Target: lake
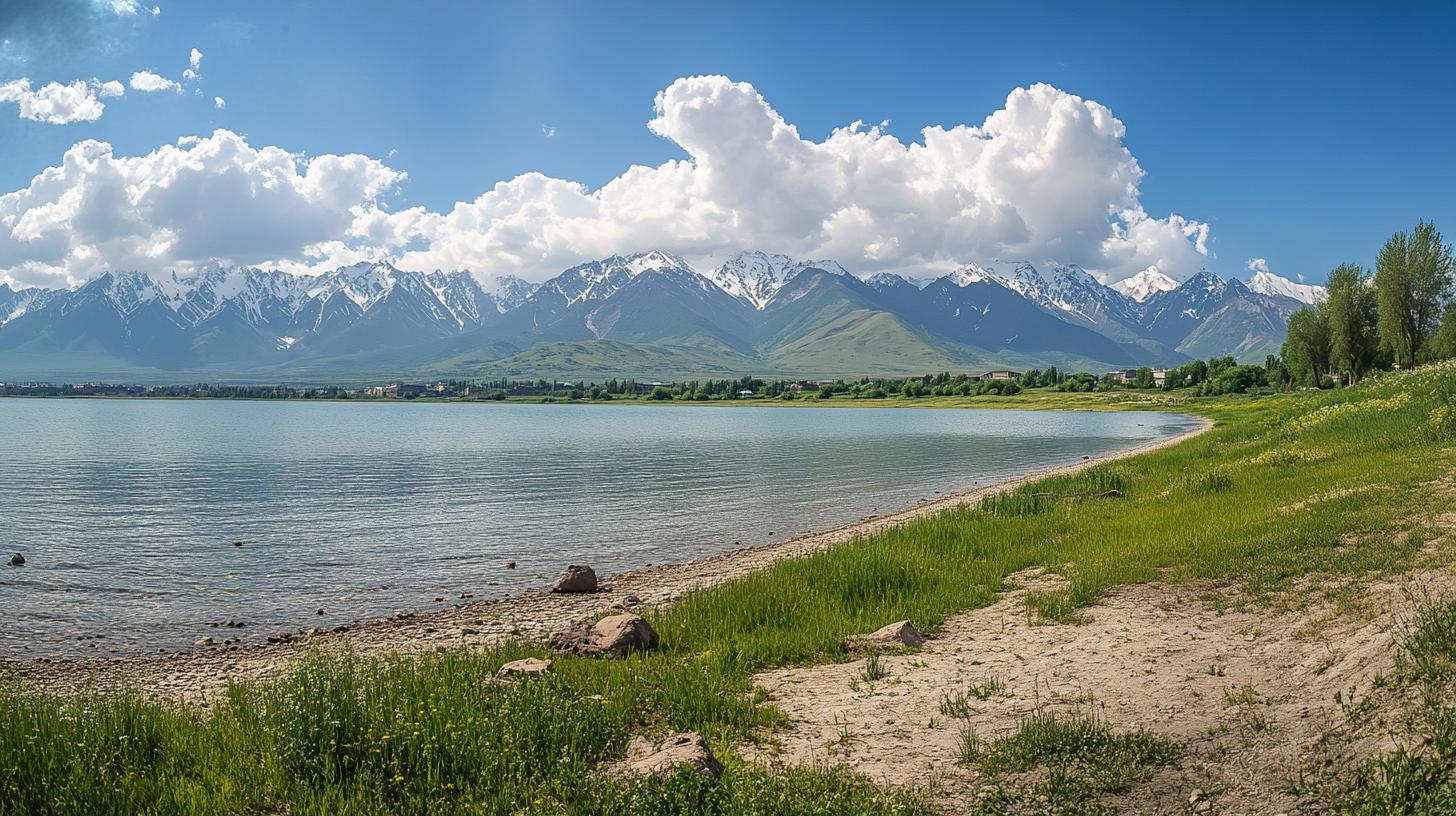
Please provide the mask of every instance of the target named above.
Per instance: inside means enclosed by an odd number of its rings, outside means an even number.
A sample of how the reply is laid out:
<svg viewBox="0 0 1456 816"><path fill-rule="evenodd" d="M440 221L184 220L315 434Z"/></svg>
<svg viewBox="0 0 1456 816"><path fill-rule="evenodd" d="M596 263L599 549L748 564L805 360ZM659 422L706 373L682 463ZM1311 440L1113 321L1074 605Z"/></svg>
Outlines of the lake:
<svg viewBox="0 0 1456 816"><path fill-rule="evenodd" d="M544 586L565 563L590 563L606 574L765 542L913 505L921 499L1152 441L1194 428L1192 418L1154 414L945 409L594 405L0 399L0 555L23 552L26 566L0 568L0 657L134 654L190 645L202 635L241 635L249 643L281 629L328 627L405 610L428 610ZM231 617L249 623L239 631L209 626Z"/></svg>

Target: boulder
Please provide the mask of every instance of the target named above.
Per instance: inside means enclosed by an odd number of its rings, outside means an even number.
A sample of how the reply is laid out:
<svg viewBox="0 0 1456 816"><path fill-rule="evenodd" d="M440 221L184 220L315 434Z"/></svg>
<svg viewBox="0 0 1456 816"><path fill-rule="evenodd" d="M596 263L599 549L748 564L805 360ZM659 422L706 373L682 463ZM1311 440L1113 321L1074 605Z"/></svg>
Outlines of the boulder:
<svg viewBox="0 0 1456 816"><path fill-rule="evenodd" d="M906 619L885 626L871 633L852 636L846 639L845 647L849 650L880 651L922 646L925 642L924 637L914 629L913 625Z"/></svg>
<svg viewBox="0 0 1456 816"><path fill-rule="evenodd" d="M679 768L686 766L699 773L715 779L721 776L723 769L711 752L704 738L697 732L690 731L670 735L656 747L639 736L633 741L623 766L629 773L644 776L675 773Z"/></svg>
<svg viewBox="0 0 1456 816"><path fill-rule="evenodd" d="M548 659L526 658L507 662L501 666L497 673L498 677L525 676L541 675L551 670L552 661Z"/></svg>
<svg viewBox="0 0 1456 816"><path fill-rule="evenodd" d="M595 572L590 566L580 565L569 565L560 574L551 587L551 592L562 593L591 593L598 591L598 582Z"/></svg>
<svg viewBox="0 0 1456 816"><path fill-rule="evenodd" d="M14 553L9 559L9 566L21 566L25 564L25 558L19 553Z"/></svg>
<svg viewBox="0 0 1456 816"><path fill-rule="evenodd" d="M658 643L658 636L648 622L636 615L625 613L606 617L594 623L581 622L569 624L558 629L551 635L550 644L559 651L589 655L602 654L608 657L623 657L634 651L654 650Z"/></svg>

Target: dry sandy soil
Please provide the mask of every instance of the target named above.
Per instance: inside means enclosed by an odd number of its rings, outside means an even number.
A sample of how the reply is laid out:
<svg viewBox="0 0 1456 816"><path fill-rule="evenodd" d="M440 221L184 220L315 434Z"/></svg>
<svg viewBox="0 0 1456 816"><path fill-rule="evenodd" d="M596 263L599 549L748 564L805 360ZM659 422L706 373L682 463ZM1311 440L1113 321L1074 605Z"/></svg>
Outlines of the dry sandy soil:
<svg viewBox="0 0 1456 816"><path fill-rule="evenodd" d="M1165 440L971 490L949 494L896 513L869 517L854 524L755 547L733 550L702 559L619 574L604 582L605 591L581 596L535 591L501 600L483 601L425 614L405 614L332 630L300 633L289 643L212 646L180 652L135 657L25 660L0 659L0 673L48 689L127 685L157 696L175 698L204 705L233 679L256 679L289 666L311 645L346 647L362 655L405 654L464 647L483 647L512 638L544 639L564 623L600 616L612 609L663 607L692 591L720 584L784 559L819 550L955 506L979 501L982 496L1050 475L1068 472L1176 444L1208 429L1213 424L1205 419L1198 428Z"/></svg>
<svg viewBox="0 0 1456 816"><path fill-rule="evenodd" d="M982 741L1011 734L1026 715L1038 711L1095 715L1117 732L1144 730L1188 746L1181 768L1162 772L1110 803L1127 813L1187 813L1206 798L1208 811L1229 814L1271 814L1296 811L1300 804L1289 790L1290 779L1323 759L1328 736L1345 724L1335 693L1368 688L1377 673L1390 671L1397 625L1411 611L1407 587L1448 588L1456 584L1450 571L1441 571L1374 585L1356 614L1319 602L1285 613L1250 606L1235 611L1217 600L1239 601L1237 589L1212 585L1138 585L1112 592L1090 611L1086 624L1032 626L1025 611L1024 593L1055 587L1060 579L1033 571L1012 577L1017 587L990 606L954 616L919 652L879 658L890 676L873 683L863 681L866 660L765 673L756 682L793 723L770 744L752 751L759 758L795 763L839 763L894 785L927 786L950 813L974 798L983 783L972 770L956 765L961 729L968 724ZM999 686L986 700L970 699L973 712L967 720L947 716L940 708L948 693Z"/></svg>

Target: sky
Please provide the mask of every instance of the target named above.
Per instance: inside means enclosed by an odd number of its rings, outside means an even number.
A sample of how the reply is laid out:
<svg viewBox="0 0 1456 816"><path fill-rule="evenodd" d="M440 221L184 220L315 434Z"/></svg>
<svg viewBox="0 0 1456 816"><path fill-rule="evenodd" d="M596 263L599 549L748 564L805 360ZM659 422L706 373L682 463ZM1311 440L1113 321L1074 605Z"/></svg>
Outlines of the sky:
<svg viewBox="0 0 1456 816"><path fill-rule="evenodd" d="M484 280L508 273L539 280L585 259L661 248L710 267L741 248L836 260L856 273L940 274L964 262L1016 258L1078 263L1111 282L1150 268L1182 280L1202 269L1246 279L1255 268L1314 283L1342 261L1370 264L1387 235L1425 218L1456 231L1456 70L1442 54L1456 32L1451 4L1222 3L1196 9L1165 3L961 3L905 7L847 3L357 3L146 0L0 0L0 280L16 285L74 286L109 269L185 270L215 261L315 271L359 260L389 258L407 268L469 268Z"/></svg>

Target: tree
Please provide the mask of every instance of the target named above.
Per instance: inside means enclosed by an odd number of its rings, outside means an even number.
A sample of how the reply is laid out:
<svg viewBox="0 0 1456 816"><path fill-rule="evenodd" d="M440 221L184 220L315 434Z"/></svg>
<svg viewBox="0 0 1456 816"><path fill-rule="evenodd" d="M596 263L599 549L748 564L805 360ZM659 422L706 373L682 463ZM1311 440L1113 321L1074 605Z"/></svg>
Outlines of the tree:
<svg viewBox="0 0 1456 816"><path fill-rule="evenodd" d="M1294 313L1289 319L1286 338L1280 355L1296 381L1306 385L1320 386L1325 374L1329 369L1329 323L1319 311L1305 307ZM1211 365L1210 379L1217 376Z"/></svg>
<svg viewBox="0 0 1456 816"><path fill-rule="evenodd" d="M1150 389L1155 387L1156 383L1151 367L1144 366L1137 369L1133 380L1131 386L1138 389Z"/></svg>
<svg viewBox="0 0 1456 816"><path fill-rule="evenodd" d="M1441 322L1438 328L1431 338L1429 346L1429 356L1433 359L1441 360L1456 357L1456 304L1448 304L1444 310Z"/></svg>
<svg viewBox="0 0 1456 816"><path fill-rule="evenodd" d="M1331 370L1342 373L1345 384L1352 384L1373 367L1379 348L1379 340L1376 328L1378 310L1374 290L1368 285L1369 280L1363 269L1353 264L1341 264L1330 273L1327 286L1328 294L1322 309L1328 324Z"/></svg>
<svg viewBox="0 0 1456 816"><path fill-rule="evenodd" d="M1442 236L1429 222L1420 221L1411 233L1399 232L1391 236L1377 257L1375 277L1378 332L1382 348L1389 352L1394 364L1403 368L1414 367L1440 319L1442 307L1452 288L1452 281L1456 268L1451 245L1444 243Z"/></svg>

